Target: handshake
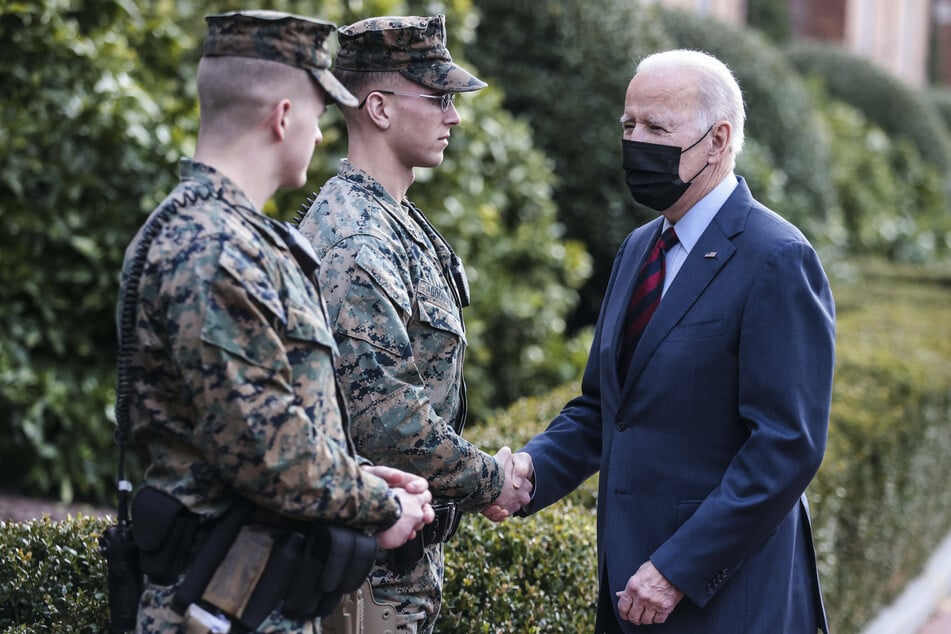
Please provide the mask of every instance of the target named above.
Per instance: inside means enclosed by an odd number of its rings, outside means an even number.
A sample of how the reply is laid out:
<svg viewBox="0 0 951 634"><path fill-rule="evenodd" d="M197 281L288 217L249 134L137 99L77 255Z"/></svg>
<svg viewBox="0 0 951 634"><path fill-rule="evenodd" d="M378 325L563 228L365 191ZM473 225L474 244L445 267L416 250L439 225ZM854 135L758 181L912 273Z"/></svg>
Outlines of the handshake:
<svg viewBox="0 0 951 634"><path fill-rule="evenodd" d="M396 548L416 536L423 526L432 522L435 516L431 503L432 496L426 479L397 469L378 465L362 467L365 471L386 480L394 494L401 502L402 516L393 526L377 535L379 548L388 549ZM484 515L494 522L501 522L529 503L533 489L534 472L531 456L523 452L513 454L509 447L502 447L495 456L502 469L503 481L502 491L490 505L481 511Z"/></svg>
<svg viewBox="0 0 951 634"><path fill-rule="evenodd" d="M495 457L503 469L504 482L501 493L489 506L482 510L482 514L494 522L500 522L506 519L530 502L534 485L534 470L531 457L528 453L520 452L513 454L508 446L501 448Z"/></svg>

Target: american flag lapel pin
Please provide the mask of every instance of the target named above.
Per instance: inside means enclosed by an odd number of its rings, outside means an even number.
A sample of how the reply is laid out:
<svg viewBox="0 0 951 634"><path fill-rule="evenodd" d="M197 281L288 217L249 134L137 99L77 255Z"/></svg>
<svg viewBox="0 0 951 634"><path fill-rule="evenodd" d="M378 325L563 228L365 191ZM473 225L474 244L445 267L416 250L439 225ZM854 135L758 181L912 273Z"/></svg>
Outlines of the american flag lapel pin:
<svg viewBox="0 0 951 634"><path fill-rule="evenodd" d="M704 254L704 258L709 259L715 259L717 255L717 251L709 251Z"/></svg>

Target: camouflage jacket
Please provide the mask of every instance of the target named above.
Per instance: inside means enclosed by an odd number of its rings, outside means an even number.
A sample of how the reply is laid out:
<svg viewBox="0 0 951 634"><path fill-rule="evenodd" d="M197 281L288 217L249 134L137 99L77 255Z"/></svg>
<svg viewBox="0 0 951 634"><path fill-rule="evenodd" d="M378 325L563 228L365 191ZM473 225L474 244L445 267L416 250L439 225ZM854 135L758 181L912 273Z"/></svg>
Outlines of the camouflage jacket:
<svg viewBox="0 0 951 634"><path fill-rule="evenodd" d="M398 504L383 480L363 472L351 451L336 398L333 359L335 347L317 290L304 274L274 227L275 221L261 214L233 183L209 166L183 159L180 169L181 182L165 200L177 206L151 245L140 282L135 327L136 345L130 368L134 381L130 396L130 411L135 441L148 453L145 483L168 492L199 514L218 515L230 502L232 488L266 509L298 520L320 519L367 529L390 523L398 516ZM123 271L125 285L142 229L127 249Z"/></svg>
<svg viewBox="0 0 951 634"><path fill-rule="evenodd" d="M501 491L503 475L497 461L460 436L453 425L465 405L460 391L466 342L460 306L432 240L413 215L420 213L406 201L397 202L377 180L343 160L337 175L326 183L298 228L313 244L321 261L320 282L339 349L338 372L346 397L357 451L371 460L420 474L428 479L435 499L454 499L464 510L477 511L491 503ZM450 247L439 239L444 257Z"/></svg>

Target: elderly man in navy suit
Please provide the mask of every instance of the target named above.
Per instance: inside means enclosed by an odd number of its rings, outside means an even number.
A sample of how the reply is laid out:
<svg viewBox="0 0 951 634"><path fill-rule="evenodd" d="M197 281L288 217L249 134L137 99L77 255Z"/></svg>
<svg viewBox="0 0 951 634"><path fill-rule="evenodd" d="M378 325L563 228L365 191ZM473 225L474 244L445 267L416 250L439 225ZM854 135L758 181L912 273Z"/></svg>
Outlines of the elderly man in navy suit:
<svg viewBox="0 0 951 634"><path fill-rule="evenodd" d="M625 180L635 200L660 212L660 217L633 231L618 250L579 395L566 405L558 417L523 449L533 462L536 490L524 513L532 513L562 498L598 470L598 573L600 581L597 633L810 634L827 630L804 491L821 464L827 437L834 361L835 309L828 282L815 250L796 227L754 200L744 180L733 173L735 158L743 146L744 104L738 83L724 63L704 53L676 49L644 58L628 87L621 122Z"/></svg>

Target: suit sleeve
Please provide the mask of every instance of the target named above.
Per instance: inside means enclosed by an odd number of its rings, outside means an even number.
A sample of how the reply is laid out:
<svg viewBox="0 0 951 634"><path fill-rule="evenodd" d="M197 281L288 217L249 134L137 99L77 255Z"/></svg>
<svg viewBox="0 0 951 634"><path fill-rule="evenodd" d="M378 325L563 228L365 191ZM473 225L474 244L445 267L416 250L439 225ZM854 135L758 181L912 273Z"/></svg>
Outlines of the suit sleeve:
<svg viewBox="0 0 951 634"><path fill-rule="evenodd" d="M748 438L729 465L720 482L694 513L650 558L657 568L698 606L704 606L747 556L770 536L795 505L820 466L825 449L831 401L835 330L834 304L828 282L814 250L806 242L789 242L778 247L756 276L740 316L738 415L749 430Z"/></svg>
<svg viewBox="0 0 951 634"><path fill-rule="evenodd" d="M525 514L534 513L550 505L571 492L599 469L602 449L602 423L600 351L605 317L604 313L616 281L625 249L631 242L630 235L621 246L615 259L582 379L581 395L570 401L544 432L534 437L522 450L531 455L535 472L535 487L532 500L524 509Z"/></svg>

